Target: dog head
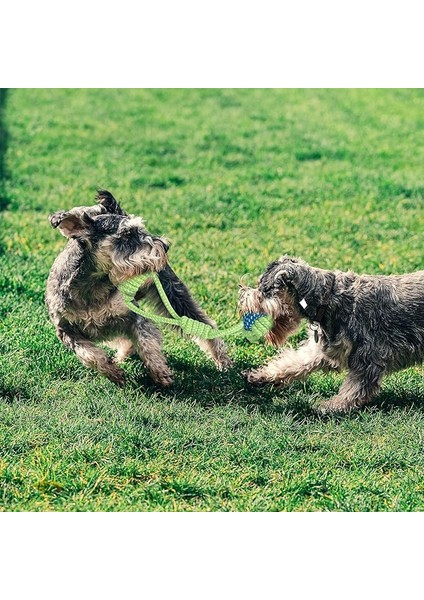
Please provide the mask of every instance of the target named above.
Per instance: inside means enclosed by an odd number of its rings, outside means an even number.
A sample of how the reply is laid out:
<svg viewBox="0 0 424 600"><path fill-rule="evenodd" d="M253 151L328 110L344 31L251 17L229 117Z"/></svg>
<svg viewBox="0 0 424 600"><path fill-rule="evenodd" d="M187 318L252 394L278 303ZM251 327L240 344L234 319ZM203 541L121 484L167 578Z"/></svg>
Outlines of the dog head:
<svg viewBox="0 0 424 600"><path fill-rule="evenodd" d="M268 341L275 345L281 345L286 341L287 337L297 329L302 318L307 318L312 321L322 318L321 310L331 303L331 293L335 278L335 273L312 267L300 258L285 256L269 264L265 272L260 276L257 289L242 288L240 292L240 304L243 312L248 311L263 312L270 315L274 320L275 325L268 335Z"/></svg>
<svg viewBox="0 0 424 600"><path fill-rule="evenodd" d="M306 317L311 320L318 319L319 311L325 305L330 302L330 295L335 275L331 272L309 266L303 259L290 256L283 256L279 259L269 264L266 270L259 278L257 289L243 287L240 291L240 305L242 312L251 311L263 312L271 316L274 321L274 326L266 338L268 342L280 347L294 331L298 329L301 320Z"/></svg>
<svg viewBox="0 0 424 600"><path fill-rule="evenodd" d="M302 316L298 304L297 295L295 291L296 273L297 266L301 264L306 265L302 260L288 257L283 257L278 261L271 263L260 277L257 289L244 286L240 286L239 297L239 308L241 313L250 312L262 312L272 317L274 322L274 326L265 337L266 341L275 346L280 346L284 344L289 336L298 329Z"/></svg>
<svg viewBox="0 0 424 600"><path fill-rule="evenodd" d="M73 208L69 211L60 211L50 215L49 219L52 226L59 229L65 237L79 240L91 254L94 263L99 272L108 274L111 281L117 285L129 278L150 271L160 271L167 265L167 253L170 243L164 238L150 234L144 226L143 219L127 214L109 192L102 190L97 195L98 204L94 206L80 207Z"/></svg>

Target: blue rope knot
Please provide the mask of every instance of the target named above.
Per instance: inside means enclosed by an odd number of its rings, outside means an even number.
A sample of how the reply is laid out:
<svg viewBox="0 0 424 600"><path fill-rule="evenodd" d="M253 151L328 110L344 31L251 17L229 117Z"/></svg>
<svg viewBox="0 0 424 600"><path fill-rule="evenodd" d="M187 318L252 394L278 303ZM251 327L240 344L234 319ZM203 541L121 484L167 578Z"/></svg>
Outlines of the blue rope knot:
<svg viewBox="0 0 424 600"><path fill-rule="evenodd" d="M247 331L251 331L254 324L259 318L266 316L265 313L255 312L254 313L248 312L243 315L243 325L245 330Z"/></svg>

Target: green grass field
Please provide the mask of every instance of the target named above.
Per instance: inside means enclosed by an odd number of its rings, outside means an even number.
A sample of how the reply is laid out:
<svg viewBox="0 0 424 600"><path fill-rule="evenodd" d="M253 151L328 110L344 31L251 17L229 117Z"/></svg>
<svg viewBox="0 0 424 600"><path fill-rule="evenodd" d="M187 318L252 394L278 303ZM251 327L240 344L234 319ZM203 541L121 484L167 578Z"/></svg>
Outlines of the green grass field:
<svg viewBox="0 0 424 600"><path fill-rule="evenodd" d="M92 202L97 188L109 188L129 211L144 216L149 230L171 238L170 262L208 312L223 326L236 322L237 287L243 274L253 283L269 261L284 253L295 254L320 267L374 273L400 273L424 268L424 144L424 93L418 90L27 90L1 94L0 203L0 508L9 511L412 511L424 510L424 387L422 366L390 376L384 382L381 395L366 410L346 417L320 418L311 409L337 391L343 376L318 374L283 390L247 388L238 373L274 354L273 348L236 339L228 343L236 367L228 373L218 374L196 346L166 331L164 348L177 377L173 390L162 392L153 386L137 359L127 362L128 385L123 391L85 367L58 342L44 306L44 290L49 268L66 241L48 225L48 213ZM295 345L305 334L304 330L292 340Z"/></svg>

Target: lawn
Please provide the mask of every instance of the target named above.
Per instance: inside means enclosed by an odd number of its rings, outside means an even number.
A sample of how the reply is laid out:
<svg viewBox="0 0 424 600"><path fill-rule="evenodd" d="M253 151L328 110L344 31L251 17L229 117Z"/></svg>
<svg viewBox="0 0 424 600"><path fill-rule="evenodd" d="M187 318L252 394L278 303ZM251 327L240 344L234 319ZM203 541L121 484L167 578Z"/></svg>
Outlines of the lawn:
<svg viewBox="0 0 424 600"><path fill-rule="evenodd" d="M48 213L93 202L96 188L110 189L128 211L144 216L151 232L165 234L172 242L169 261L207 311L224 327L236 321L237 288L242 274L253 283L269 262L283 253L296 254L316 266L373 273L401 273L424 268L424 144L424 92L417 90L40 90L10 90L0 95L0 508L7 511L412 511L424 510L424 385L421 365L386 378L380 396L364 411L343 417L318 418L312 407L336 393L343 376L318 374L284 389L248 389L240 376L241 369L259 364L276 352L263 344L233 338L228 345L236 367L227 373L218 373L196 346L168 331L164 332L165 351L176 376L172 390L161 391L152 384L138 360L127 362L128 385L123 390L86 368L58 341L44 306L44 286L51 264L66 241L48 224ZM294 345L305 335L305 329L291 340Z"/></svg>

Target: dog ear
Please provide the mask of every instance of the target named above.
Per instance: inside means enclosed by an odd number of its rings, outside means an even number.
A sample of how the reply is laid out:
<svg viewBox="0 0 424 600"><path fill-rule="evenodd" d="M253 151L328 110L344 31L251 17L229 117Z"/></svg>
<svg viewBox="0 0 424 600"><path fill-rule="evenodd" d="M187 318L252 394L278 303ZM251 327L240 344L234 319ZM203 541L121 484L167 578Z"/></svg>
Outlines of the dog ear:
<svg viewBox="0 0 424 600"><path fill-rule="evenodd" d="M273 276L274 274L274 282L276 285L287 286L292 286L296 287L299 279L299 267L304 267L308 265L301 259L285 255L274 263Z"/></svg>
<svg viewBox="0 0 424 600"><path fill-rule="evenodd" d="M269 264L265 272L261 277L258 286L261 291L265 293L270 293L274 290L280 289L281 290L295 285L296 275L296 270L291 262L284 260L279 260Z"/></svg>
<svg viewBox="0 0 424 600"><path fill-rule="evenodd" d="M275 270L273 274L273 281L274 287L283 288L288 286L293 285L295 278L294 270L286 266Z"/></svg>
<svg viewBox="0 0 424 600"><path fill-rule="evenodd" d="M97 202L101 205L110 213L120 215L127 216L127 213L123 210L119 204L110 192L106 190L98 190L96 198Z"/></svg>
<svg viewBox="0 0 424 600"><path fill-rule="evenodd" d="M59 211L49 216L50 223L54 228L58 228L65 237L72 238L81 238L81 239L89 237L92 227L93 220L89 215L84 212L80 214L76 214L69 212Z"/></svg>

